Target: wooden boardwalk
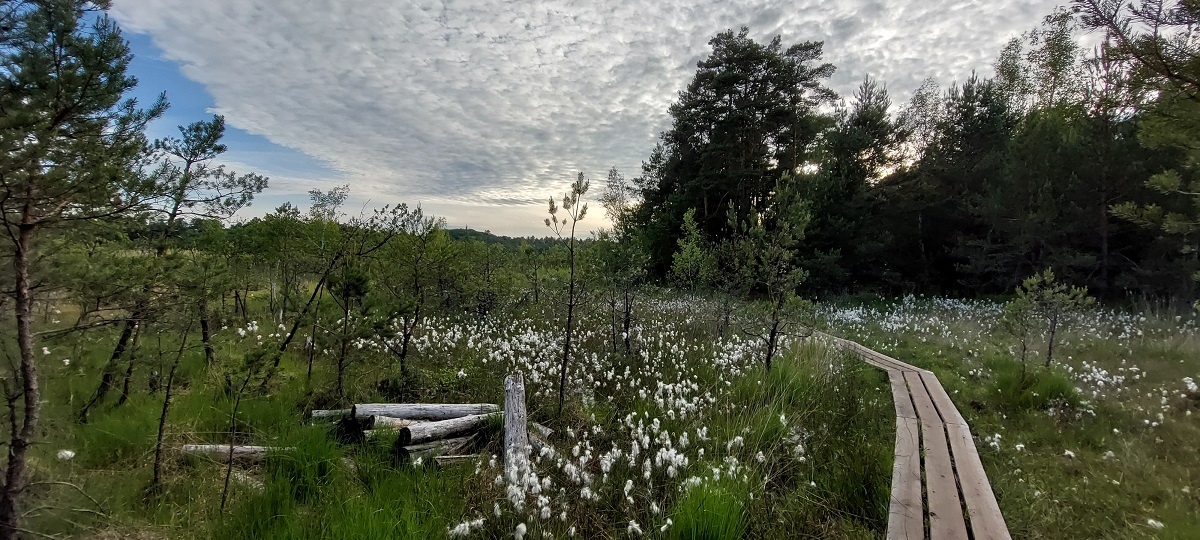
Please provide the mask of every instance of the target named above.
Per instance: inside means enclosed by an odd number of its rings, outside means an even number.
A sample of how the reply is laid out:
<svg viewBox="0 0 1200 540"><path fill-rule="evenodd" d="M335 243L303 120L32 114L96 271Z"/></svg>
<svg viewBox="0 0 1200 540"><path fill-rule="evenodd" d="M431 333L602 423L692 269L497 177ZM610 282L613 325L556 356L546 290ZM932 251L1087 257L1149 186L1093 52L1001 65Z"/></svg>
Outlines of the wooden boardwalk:
<svg viewBox="0 0 1200 540"><path fill-rule="evenodd" d="M877 352L855 342L831 336L826 336L840 347L853 352L874 366L888 372L896 413L896 435L891 499L886 539L891 540L942 539L1012 540L982 465L967 424L934 374Z"/></svg>

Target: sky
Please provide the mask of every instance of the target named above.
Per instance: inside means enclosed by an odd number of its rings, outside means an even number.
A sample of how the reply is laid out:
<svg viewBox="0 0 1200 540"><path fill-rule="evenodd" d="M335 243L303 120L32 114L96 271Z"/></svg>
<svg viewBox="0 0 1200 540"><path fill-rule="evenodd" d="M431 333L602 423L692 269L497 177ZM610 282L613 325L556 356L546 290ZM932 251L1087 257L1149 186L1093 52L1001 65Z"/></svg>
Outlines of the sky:
<svg viewBox="0 0 1200 540"><path fill-rule="evenodd" d="M579 171L593 180L587 199L596 201L610 167L633 178L671 120L666 110L694 75L696 63L709 53L708 39L720 31L746 26L757 41L780 35L785 45L809 40L824 41L824 60L838 67L828 86L848 98L866 74L885 82L895 104L902 104L927 77L944 87L975 72L990 76L994 59L1006 41L1032 28L1059 3L1053 0L963 1L914 0L621 0L480 1L476 0L114 0L110 14L121 25L136 57L129 70L140 80L136 96L147 103L164 90L173 107L149 129L152 138L176 134L176 126L224 114L228 151L220 160L237 172L256 172L270 177L270 185L238 218L264 215L287 200L307 208L309 191L349 184L351 196L342 212L351 216L387 204L408 203L445 218L449 225L517 236L545 236L547 197L560 197ZM590 228L606 225L598 207L580 225Z"/></svg>

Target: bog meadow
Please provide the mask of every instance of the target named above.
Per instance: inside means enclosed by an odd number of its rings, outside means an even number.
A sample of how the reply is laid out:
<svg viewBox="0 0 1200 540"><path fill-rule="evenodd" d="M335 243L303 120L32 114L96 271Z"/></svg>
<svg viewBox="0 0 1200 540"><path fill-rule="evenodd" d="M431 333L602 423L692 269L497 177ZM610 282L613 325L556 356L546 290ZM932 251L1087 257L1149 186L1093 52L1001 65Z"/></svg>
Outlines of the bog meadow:
<svg viewBox="0 0 1200 540"><path fill-rule="evenodd" d="M307 204L286 203L250 219L235 216L271 190L269 177L223 165L225 118L197 118L172 136L151 140L145 130L170 104L133 101L129 43L100 0L0 0L0 205L5 227L0 274L4 473L0 494L0 539L341 538L889 538L898 426L889 375L842 345L846 339L934 374L966 423L1011 538L1200 538L1200 45L1196 2L1085 0L1057 9L995 54L995 74L965 73L949 88L930 82L894 102L883 82L866 76L854 95L840 96L825 86L836 67L822 61L824 42L803 41L803 28L764 42L737 28L711 36L709 52L669 109L671 123L635 174L563 172L561 187L529 221L545 225L543 237L515 238L455 227L410 200L352 208L353 184L311 190ZM512 380L523 383L522 446L511 445ZM388 406L444 412L389 416ZM1080 35L1104 37L1095 48L1081 46Z"/></svg>

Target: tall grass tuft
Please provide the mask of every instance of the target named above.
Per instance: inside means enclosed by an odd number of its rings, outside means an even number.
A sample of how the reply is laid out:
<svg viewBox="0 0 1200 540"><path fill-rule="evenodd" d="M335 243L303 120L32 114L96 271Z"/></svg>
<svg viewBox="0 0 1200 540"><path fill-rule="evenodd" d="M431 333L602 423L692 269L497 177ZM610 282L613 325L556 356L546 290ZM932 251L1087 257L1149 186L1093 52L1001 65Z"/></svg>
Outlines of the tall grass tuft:
<svg viewBox="0 0 1200 540"><path fill-rule="evenodd" d="M722 540L742 538L747 530L747 513L746 502L749 498L748 488L747 484L736 479L725 479L719 480L708 479L700 484L689 488L675 506L673 517L674 524L668 531L667 538L682 540Z"/></svg>

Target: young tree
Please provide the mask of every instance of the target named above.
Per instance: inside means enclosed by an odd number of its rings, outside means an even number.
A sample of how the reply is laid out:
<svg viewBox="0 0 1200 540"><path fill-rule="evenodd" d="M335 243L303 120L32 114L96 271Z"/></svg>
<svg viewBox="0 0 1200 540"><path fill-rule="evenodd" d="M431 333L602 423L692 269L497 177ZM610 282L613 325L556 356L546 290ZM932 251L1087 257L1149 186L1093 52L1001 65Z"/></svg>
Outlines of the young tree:
<svg viewBox="0 0 1200 540"><path fill-rule="evenodd" d="M153 190L153 181L139 171L148 147L144 134L145 124L160 115L167 105L162 97L148 109L139 109L134 100L121 100L137 81L125 73L132 55L116 24L97 11L107 7L107 1L47 0L39 2L4 2L7 20L0 30L0 152L0 210L14 274L14 303L17 358L5 385L10 424L3 488L0 492L0 540L16 538L20 531L20 500L28 484L26 467L27 453L37 437L41 398L32 325L35 277L30 273L39 234L51 227L69 227L82 221L110 219L141 205Z"/></svg>
<svg viewBox="0 0 1200 540"><path fill-rule="evenodd" d="M1032 307L1033 312L1044 322L1047 339L1045 362L1046 368L1051 365L1056 339L1063 321L1063 317L1093 303L1094 299L1087 295L1086 289L1079 287L1072 287L1057 281L1052 270L1047 268L1024 281L1017 291L1016 300L1023 310Z"/></svg>
<svg viewBox="0 0 1200 540"><path fill-rule="evenodd" d="M186 217L220 220L227 219L251 202L254 195L266 188L266 177L252 173L239 175L220 166L213 166L210 162L228 149L220 141L224 132L224 118L215 115L212 120L195 122L187 126L179 126L181 138L169 137L155 141L154 148L161 161L155 174L161 199L151 207L165 216L161 231L154 247L156 259L166 256L174 231ZM94 396L80 412L80 422L86 422L90 408L102 401L112 386L112 371L129 348L129 340L136 335L135 329L157 307L153 305L160 293L162 282L151 279L146 283L141 301L131 310ZM196 290L195 301L199 307L200 327L205 330L209 327L208 290ZM209 351L211 347L207 340L209 332L203 331L202 336Z"/></svg>
<svg viewBox="0 0 1200 540"><path fill-rule="evenodd" d="M696 210L690 209L684 214L683 225L683 234L678 241L678 250L674 253L671 269L671 277L673 282L690 290L702 289L706 288L717 281L716 263L711 253L705 249L704 242L694 217Z"/></svg>
<svg viewBox="0 0 1200 540"><path fill-rule="evenodd" d="M999 323L1000 327L1019 341L1019 356L1022 367L1022 376L1026 373L1029 345L1036 327L1036 312L1037 306L1029 297L1018 292L1018 295L1004 304L1003 311Z"/></svg>
<svg viewBox="0 0 1200 540"><path fill-rule="evenodd" d="M549 200L549 217L544 220L545 225L549 228L561 239L566 238L568 246L569 278L569 285L567 301L567 317L560 372L557 415L561 416L564 402L566 374L571 351L575 311L580 299L577 280L577 272L578 248L575 236L577 223L586 217L588 204L581 202L591 184L580 171L577 178L570 186L570 191L561 197L561 209L565 216L559 217L560 207L556 205L553 196Z"/></svg>
<svg viewBox="0 0 1200 540"><path fill-rule="evenodd" d="M413 338L425 314L432 272L446 252L442 249L445 221L424 213L420 206L410 209L402 204L399 208L401 233L396 241L392 242L379 259L380 285L390 295L388 313L377 322L375 332L388 349L399 358L401 377L406 378L408 374L407 359L411 351Z"/></svg>
<svg viewBox="0 0 1200 540"><path fill-rule="evenodd" d="M766 294L766 300L759 303L767 317L768 327L765 333L747 332L763 341L765 347L764 360L765 368L768 372L779 349L782 338L793 334L792 329L810 308L809 304L796 296L796 290L806 277L806 272L797 265L795 250L803 236L810 217L807 201L801 198L793 176L785 173L776 186L773 204L761 214L752 213L747 220L738 221L735 210L731 207L729 213L730 226L736 231L734 246L741 264L736 273L748 277L753 285L761 287Z"/></svg>

